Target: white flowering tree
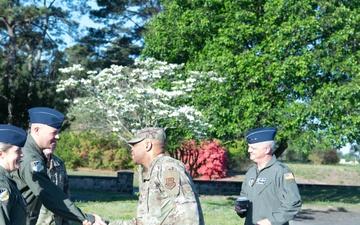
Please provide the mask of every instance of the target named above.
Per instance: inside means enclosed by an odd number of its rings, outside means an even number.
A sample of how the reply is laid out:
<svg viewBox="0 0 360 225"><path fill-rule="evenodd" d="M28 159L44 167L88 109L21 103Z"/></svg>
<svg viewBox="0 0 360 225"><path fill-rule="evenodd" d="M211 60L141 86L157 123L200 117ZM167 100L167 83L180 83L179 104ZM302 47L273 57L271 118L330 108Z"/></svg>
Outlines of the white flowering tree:
<svg viewBox="0 0 360 225"><path fill-rule="evenodd" d="M198 87L203 86L204 83L221 82L224 80L216 78L216 73L184 72L183 69L184 65L173 64L157 61L151 58L144 60L135 60L135 68L131 68L114 65L100 72L88 71L88 78L76 78L77 75L84 72L80 65L74 65L73 67L61 69L61 73L72 75L69 79L60 81L57 87L57 92L63 92L67 93L70 99L64 100L71 103L72 107L71 113L80 114L87 113L93 118L97 118L104 127L110 127L112 131L117 133L119 137L125 140L129 138L135 130L152 126L161 126L166 128L179 129L184 130L187 136L193 138L205 135L210 126L203 114L192 105L193 92L199 92Z"/></svg>

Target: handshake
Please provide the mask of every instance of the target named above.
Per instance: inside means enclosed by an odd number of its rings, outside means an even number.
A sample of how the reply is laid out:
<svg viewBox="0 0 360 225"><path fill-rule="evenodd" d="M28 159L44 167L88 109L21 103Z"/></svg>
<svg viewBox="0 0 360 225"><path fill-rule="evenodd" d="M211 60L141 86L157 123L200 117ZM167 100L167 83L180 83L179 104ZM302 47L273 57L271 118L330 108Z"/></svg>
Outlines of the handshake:
<svg viewBox="0 0 360 225"><path fill-rule="evenodd" d="M236 199L235 204L235 210L240 217L243 218L246 216L247 210L249 206L249 200L245 197L240 197Z"/></svg>

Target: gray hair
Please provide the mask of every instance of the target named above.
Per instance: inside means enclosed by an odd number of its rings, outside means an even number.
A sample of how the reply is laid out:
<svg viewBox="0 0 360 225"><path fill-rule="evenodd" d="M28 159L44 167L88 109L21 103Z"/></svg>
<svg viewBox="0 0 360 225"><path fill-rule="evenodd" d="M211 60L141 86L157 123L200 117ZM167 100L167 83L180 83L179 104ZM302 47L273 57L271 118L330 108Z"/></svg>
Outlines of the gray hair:
<svg viewBox="0 0 360 225"><path fill-rule="evenodd" d="M271 150L271 152L274 152L276 145L276 141L272 140L268 141L266 141L261 143L264 147L267 146L269 146Z"/></svg>
<svg viewBox="0 0 360 225"><path fill-rule="evenodd" d="M0 151L1 151L5 152L13 146L13 145L7 143L1 142L0 143Z"/></svg>

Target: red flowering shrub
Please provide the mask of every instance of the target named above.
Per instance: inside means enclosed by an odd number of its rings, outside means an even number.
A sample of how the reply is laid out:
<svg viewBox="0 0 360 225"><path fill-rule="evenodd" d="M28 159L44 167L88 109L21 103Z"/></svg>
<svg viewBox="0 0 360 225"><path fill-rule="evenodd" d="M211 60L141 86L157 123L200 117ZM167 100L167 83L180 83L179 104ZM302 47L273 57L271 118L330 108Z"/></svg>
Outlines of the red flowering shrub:
<svg viewBox="0 0 360 225"><path fill-rule="evenodd" d="M226 152L226 148L220 146L218 140L208 141L202 141L197 147L194 140L189 141L184 141L181 146L178 150L178 157L186 166L192 177L201 177L207 180L214 179L218 179L226 176L227 170L226 166L228 162L228 158Z"/></svg>

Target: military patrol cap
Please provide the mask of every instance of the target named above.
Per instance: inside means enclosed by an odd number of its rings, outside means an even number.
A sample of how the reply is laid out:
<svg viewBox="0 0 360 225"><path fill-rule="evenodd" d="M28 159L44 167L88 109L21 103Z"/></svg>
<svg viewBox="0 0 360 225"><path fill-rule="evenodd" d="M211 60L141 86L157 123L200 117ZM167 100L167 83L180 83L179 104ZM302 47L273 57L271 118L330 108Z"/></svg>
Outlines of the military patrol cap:
<svg viewBox="0 0 360 225"><path fill-rule="evenodd" d="M129 144L135 144L147 138L159 140L165 142L166 140L166 136L165 132L163 128L155 127L148 127L150 128L145 128L138 131L135 137L128 141Z"/></svg>
<svg viewBox="0 0 360 225"><path fill-rule="evenodd" d="M272 126L268 127L263 127L254 129L247 132L246 133L246 138L248 143L251 144L268 141L275 140L275 136L277 131L277 128Z"/></svg>
<svg viewBox="0 0 360 225"><path fill-rule="evenodd" d="M50 108L44 107L36 107L28 110L29 115L31 124L32 123L39 123L47 125L57 129L60 129L61 126L65 117L62 113L56 110Z"/></svg>
<svg viewBox="0 0 360 225"><path fill-rule="evenodd" d="M11 125L4 124L0 124L0 142L1 142L13 145L20 147L23 147L27 138L27 132L24 130L15 126Z"/></svg>

